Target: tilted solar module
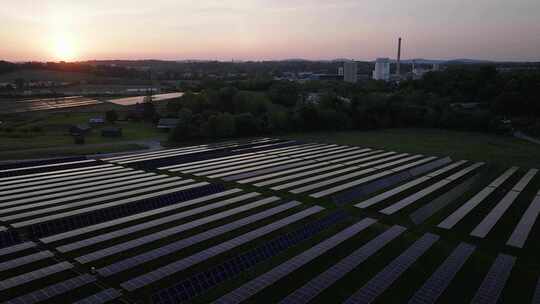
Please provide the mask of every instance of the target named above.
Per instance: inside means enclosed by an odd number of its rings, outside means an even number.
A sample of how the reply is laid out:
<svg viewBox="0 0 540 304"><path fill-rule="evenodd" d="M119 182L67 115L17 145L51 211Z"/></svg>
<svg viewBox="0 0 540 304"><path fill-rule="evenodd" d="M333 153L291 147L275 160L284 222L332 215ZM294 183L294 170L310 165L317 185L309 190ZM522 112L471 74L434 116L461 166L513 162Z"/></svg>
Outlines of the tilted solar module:
<svg viewBox="0 0 540 304"><path fill-rule="evenodd" d="M163 266L145 274L121 283L122 288L131 291L135 290L153 283L165 277L172 275L201 262L227 251L282 228L319 212L325 208L315 206L310 208L286 217L277 221L244 234L219 244L180 260Z"/></svg>
<svg viewBox="0 0 540 304"><path fill-rule="evenodd" d="M439 239L439 236L433 234L427 233L419 239L371 279L361 288L348 298L344 303L349 304L371 303L384 292L406 271Z"/></svg>

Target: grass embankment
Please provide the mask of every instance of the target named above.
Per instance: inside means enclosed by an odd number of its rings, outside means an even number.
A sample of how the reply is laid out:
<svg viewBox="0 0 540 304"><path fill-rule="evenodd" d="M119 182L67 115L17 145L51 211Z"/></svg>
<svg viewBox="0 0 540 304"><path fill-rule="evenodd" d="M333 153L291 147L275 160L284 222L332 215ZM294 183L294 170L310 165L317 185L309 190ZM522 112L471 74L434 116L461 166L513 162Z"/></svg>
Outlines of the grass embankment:
<svg viewBox="0 0 540 304"><path fill-rule="evenodd" d="M310 133L297 133L289 134L283 137L307 141L333 143L347 145L352 145L419 154L442 156L450 156L456 160L463 159L487 162L505 166L540 167L540 146L526 141L507 136L470 132L464 132L434 129L412 129L393 129L369 131L318 132Z"/></svg>

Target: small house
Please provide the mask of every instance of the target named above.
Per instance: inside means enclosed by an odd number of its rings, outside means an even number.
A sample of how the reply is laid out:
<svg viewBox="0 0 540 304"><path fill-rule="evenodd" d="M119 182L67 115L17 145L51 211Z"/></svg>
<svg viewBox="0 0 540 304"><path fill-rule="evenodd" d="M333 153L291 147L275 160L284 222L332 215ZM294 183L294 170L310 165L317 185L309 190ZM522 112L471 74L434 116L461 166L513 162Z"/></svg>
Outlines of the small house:
<svg viewBox="0 0 540 304"><path fill-rule="evenodd" d="M79 124L77 125L71 126L69 132L70 130L70 134L74 136L83 136L87 134L91 131L91 127L87 124Z"/></svg>
<svg viewBox="0 0 540 304"><path fill-rule="evenodd" d="M169 130L173 129L178 125L179 121L179 119L171 118L163 118L159 120L157 127L159 129L165 130Z"/></svg>

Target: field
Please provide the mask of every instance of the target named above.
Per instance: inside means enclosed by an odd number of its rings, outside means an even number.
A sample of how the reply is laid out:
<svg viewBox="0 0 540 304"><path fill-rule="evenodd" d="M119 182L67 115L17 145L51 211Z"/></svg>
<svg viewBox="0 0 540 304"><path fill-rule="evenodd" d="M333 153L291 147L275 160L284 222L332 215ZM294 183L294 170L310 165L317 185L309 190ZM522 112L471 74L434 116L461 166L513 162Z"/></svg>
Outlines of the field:
<svg viewBox="0 0 540 304"><path fill-rule="evenodd" d="M538 255L540 247L535 240L540 236L540 172L535 169L431 154L376 147L375 140L365 145L340 145L272 138L255 138L115 156L48 161L0 167L0 293L0 301L25 301L40 295L46 303L63 303L84 299L92 304L99 298L122 303L366 303L535 303L540 295ZM326 134L329 143L355 134ZM404 137L409 130L395 130Z"/></svg>
<svg viewBox="0 0 540 304"><path fill-rule="evenodd" d="M93 109L83 109L51 113L35 113L8 117L0 126L0 160L32 158L54 157L75 155L118 152L142 149L145 145L138 143L150 140L159 141L166 139L166 134L157 130L153 124L142 122L122 121L116 122L114 126L122 128L123 136L119 138L105 138L101 136L101 129L110 125L106 124L101 126L94 127L86 137L84 145L77 145L69 132L70 125L87 124L90 118L99 117L104 117L105 109L97 111ZM124 115L121 109L117 109L120 115ZM110 108L116 106L107 106Z"/></svg>
<svg viewBox="0 0 540 304"><path fill-rule="evenodd" d="M488 162L507 166L516 165L526 167L540 167L540 158L535 156L540 155L540 145L536 145L526 141L505 136L470 132L463 132L434 129L390 129L386 130L339 132L324 132L292 134L285 137L300 140L364 146L413 153L422 153L428 155L451 156L457 159L464 159Z"/></svg>

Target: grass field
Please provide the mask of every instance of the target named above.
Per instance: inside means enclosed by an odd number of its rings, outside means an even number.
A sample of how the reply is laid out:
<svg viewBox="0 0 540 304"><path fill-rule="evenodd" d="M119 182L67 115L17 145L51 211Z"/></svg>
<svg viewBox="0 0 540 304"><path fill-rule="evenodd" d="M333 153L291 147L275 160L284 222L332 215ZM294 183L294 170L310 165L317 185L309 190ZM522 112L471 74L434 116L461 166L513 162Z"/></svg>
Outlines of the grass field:
<svg viewBox="0 0 540 304"><path fill-rule="evenodd" d="M0 131L0 160L65 156L88 154L120 152L141 149L145 147L132 143L136 141L152 140L157 141L166 140L167 133L158 131L153 124L144 122L117 122L114 126L121 127L124 135L120 138L106 138L101 136L101 129L109 125L94 127L85 138L85 145L76 145L69 131L70 126L78 124L86 124L91 117L103 117L105 113L100 111L92 112L84 112L75 111L59 113L32 113L5 120Z"/></svg>
<svg viewBox="0 0 540 304"><path fill-rule="evenodd" d="M433 129L386 129L388 130L366 131L330 132L298 133L290 134L283 137L300 140L362 146L402 152L441 156L450 156L455 159L463 159L487 162L505 166L540 167L540 146L526 141L509 137L481 133L463 132Z"/></svg>

